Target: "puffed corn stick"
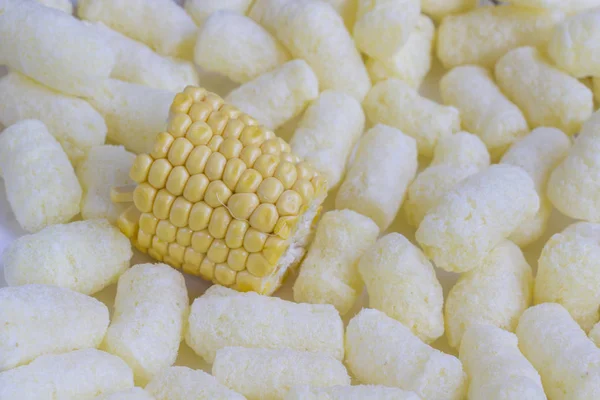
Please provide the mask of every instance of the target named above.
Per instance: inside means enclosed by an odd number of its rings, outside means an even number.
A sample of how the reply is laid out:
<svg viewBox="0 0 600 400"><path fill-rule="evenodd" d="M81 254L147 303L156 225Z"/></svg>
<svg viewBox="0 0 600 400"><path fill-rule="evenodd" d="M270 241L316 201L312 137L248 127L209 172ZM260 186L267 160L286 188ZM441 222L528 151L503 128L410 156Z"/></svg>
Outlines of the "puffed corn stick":
<svg viewBox="0 0 600 400"><path fill-rule="evenodd" d="M554 302L559 303L569 311L574 318L587 333L600 318L600 293L596 290L596 286L600 280L600 246L598 239L600 232L600 225L589 223L576 223L568 227L563 231L552 236L543 249L538 262L538 271L535 286L535 303Z"/></svg>
<svg viewBox="0 0 600 400"><path fill-rule="evenodd" d="M529 131L528 124L521 110L504 95L496 84L491 73L483 67L468 65L454 68L441 79L439 87L441 96L445 104L454 106L460 110L463 126L469 131L479 136L487 146L493 158L498 159L514 141L526 135Z"/></svg>
<svg viewBox="0 0 600 400"><path fill-rule="evenodd" d="M301 385L307 385L321 387L350 384L350 378L344 366L340 361L329 355L317 353L287 349L251 349L240 347L227 347L218 351L212 369L212 373L220 383L244 395L249 400L283 400L291 387Z"/></svg>
<svg viewBox="0 0 600 400"><path fill-rule="evenodd" d="M356 22L353 28L353 35L357 48L371 57L382 59L392 56L404 46L413 30L420 13L420 0L358 0Z"/></svg>
<svg viewBox="0 0 600 400"><path fill-rule="evenodd" d="M41 85L21 74L13 71L0 79L0 121L5 127L24 119L37 119L44 123L50 132L59 142L73 164L79 163L91 147L104 144L107 132L107 128L103 117L88 103L81 99L59 93Z"/></svg>
<svg viewBox="0 0 600 400"><path fill-rule="evenodd" d="M593 94L589 88L563 71L552 66L540 51L532 47L523 47L511 51L501 58L495 66L495 75L498 84L503 91L523 112L531 128L535 128L540 126L553 127L560 129L568 135L572 135L578 132L583 124L591 115L593 111Z"/></svg>
<svg viewBox="0 0 600 400"><path fill-rule="evenodd" d="M524 312L520 319L516 332L519 342L519 347L523 353L540 374L544 388L549 398L553 400L586 400L600 398L600 351L571 317L563 307L554 303L546 303L529 308Z"/></svg>
<svg viewBox="0 0 600 400"><path fill-rule="evenodd" d="M358 0L322 0L325 2L330 4L340 15L343 19L347 29L351 33L356 19L358 4Z"/></svg>
<svg viewBox="0 0 600 400"><path fill-rule="evenodd" d="M317 304L333 304L342 316L350 310L362 292L363 284L357 266L359 257L375 242L379 233L379 228L371 219L350 210L333 211L326 212L320 221L316 231L315 237L306 257L302 263L299 275L293 287L295 301Z"/></svg>
<svg viewBox="0 0 600 400"><path fill-rule="evenodd" d="M205 294L193 302L189 319L189 324L185 338L186 342L194 351L208 362L213 362L217 351L227 346L240 346L254 348L267 348L278 349L287 348L325 353L340 360L344 357L343 340L343 326L341 318L333 306L321 304L299 304L272 297L263 296L255 293L239 293L233 290L215 285L207 290Z"/></svg>
<svg viewBox="0 0 600 400"><path fill-rule="evenodd" d="M539 208L539 199L532 180L524 170L518 167L506 165L493 165L487 169L465 179L447 193L434 208L427 213L416 233L416 239L425 253L439 268L454 272L466 272L479 266L490 251L504 239L511 235L523 222L534 217Z"/></svg>
<svg viewBox="0 0 600 400"><path fill-rule="evenodd" d="M471 325L480 323L489 324L513 332L516 327L520 316L531 303L533 291L533 276L531 268L525 259L519 247L506 239L494 248L476 269L467 272L461 275L450 291L446 299L444 316L446 325L446 335L450 346L459 349L464 333Z"/></svg>
<svg viewBox="0 0 600 400"><path fill-rule="evenodd" d="M477 0L421 0L421 4L422 12L428 15L435 20L440 21L444 16L452 14L460 14L475 8L479 5Z"/></svg>
<svg viewBox="0 0 600 400"><path fill-rule="evenodd" d="M143 42L160 54L168 56L175 56L186 59L192 59L193 48L197 32L197 28L193 20L184 10L171 0L129 0L125 2L121 0L79 0L77 11L79 18L86 20L100 22L136 40Z"/></svg>
<svg viewBox="0 0 600 400"><path fill-rule="evenodd" d="M44 400L67 399L92 399L96 396L126 389L133 388L133 375L130 369L124 361L117 357L95 349L84 349L58 355L45 355L39 357L29 364L0 373L0 400Z"/></svg>
<svg viewBox="0 0 600 400"><path fill-rule="evenodd" d="M225 10L237 13L244 16L249 10L254 0L185 0L184 7L185 11L192 17L198 26L202 26L206 19L210 17L214 13L220 10Z"/></svg>
<svg viewBox="0 0 600 400"><path fill-rule="evenodd" d="M571 0L567 1L561 0L510 0L509 3L516 5L514 6L537 8L560 9L568 13L576 13L587 9L591 9L600 5L600 0Z"/></svg>
<svg viewBox="0 0 600 400"><path fill-rule="evenodd" d="M287 400L362 400L367 399L390 400L421 400L421 398L413 392L406 391L398 388L387 387L379 385L356 385L352 386L335 386L323 388L318 388L306 386L299 386L294 388L288 392L284 399Z"/></svg>
<svg viewBox="0 0 600 400"><path fill-rule="evenodd" d="M266 30L250 18L236 13L227 11L217 11L207 18L200 29L194 52L194 61L204 70L217 72L226 76L235 82L244 83L252 80L272 70L290 60L290 56L287 50Z"/></svg>
<svg viewBox="0 0 600 400"><path fill-rule="evenodd" d="M490 156L485 145L477 136L466 132L458 132L439 141L435 149L433 157L429 167L422 171L408 187L407 198L404 204L404 208L409 224L417 227L429 210L436 206L446 193L464 179L490 166Z"/></svg>
<svg viewBox="0 0 600 400"><path fill-rule="evenodd" d="M211 375L203 371L180 366L173 366L165 369L155 376L153 380L144 389L152 394L155 400L211 400L215 399L224 400L244 400L245 397L229 389L220 383Z"/></svg>
<svg viewBox="0 0 600 400"><path fill-rule="evenodd" d="M119 216L125 209L126 205L113 203L110 197L110 192L113 187L128 185L133 183L129 176L129 171L136 156L126 151L123 146L104 145L92 148L76 170L78 178L83 190L83 195L81 203L81 214L84 219L106 218L110 223L115 224Z"/></svg>
<svg viewBox="0 0 600 400"><path fill-rule="evenodd" d="M0 13L0 37L12 39L0 41L0 63L14 70L18 71L55 90L74 95L86 95L91 85L108 77L115 64L115 54L102 37L81 22L66 13L28 1L20 1L9 7L4 13Z"/></svg>
<svg viewBox="0 0 600 400"><path fill-rule="evenodd" d="M109 321L108 309L104 304L95 299L70 290L53 286L39 285L24 285L16 287L7 287L0 289L0 371L10 369L30 362L39 356L47 354L57 354L75 350L99 346L105 334Z"/></svg>
<svg viewBox="0 0 600 400"><path fill-rule="evenodd" d="M466 390L466 376L459 361L456 357L442 353L423 343L402 324L379 311L371 309L364 309L351 320L346 331L346 364L353 375L362 383L378 384L400 388L414 392L424 400L462 400Z"/></svg>
<svg viewBox="0 0 600 400"><path fill-rule="evenodd" d="M365 124L365 117L361 105L356 99L345 93L328 90L322 93L305 111L290 142L291 150L301 158L309 163L323 174L327 180L329 189L336 187L343 177L347 162L353 148L363 132Z"/></svg>
<svg viewBox="0 0 600 400"><path fill-rule="evenodd" d="M403 47L395 53L390 56L381 59L369 58L366 63L366 67L373 82L376 82L390 78L394 78L404 81L412 87L417 88L419 87L430 70L432 61L432 52L435 34L435 27L431 19L424 15L420 15L417 19L415 28L411 33Z"/></svg>
<svg viewBox="0 0 600 400"><path fill-rule="evenodd" d="M35 0L39 3L47 7L50 7L64 12L68 14L73 14L73 5L70 0Z"/></svg>
<svg viewBox="0 0 600 400"><path fill-rule="evenodd" d="M94 400L156 400L153 396L146 391L138 387L130 389L100 396L95 398Z"/></svg>
<svg viewBox="0 0 600 400"><path fill-rule="evenodd" d="M293 57L306 60L318 78L320 89L325 90L329 89L346 92L361 101L371 87L370 81L366 69L350 35L344 26L344 22L331 5L315 0L257 0L250 12L249 16L262 25L276 37L289 50Z"/></svg>
<svg viewBox="0 0 600 400"><path fill-rule="evenodd" d="M183 335L183 329L189 310L187 291L183 274L164 264L139 264L128 270L119 278L112 320L105 337L103 348L110 353L121 357L133 370L136 381L145 384L163 369L169 367L175 362Z"/></svg>
<svg viewBox="0 0 600 400"><path fill-rule="evenodd" d="M512 49L522 46L544 46L550 38L556 24L564 18L564 14L559 11L517 7L509 5L500 7L479 7L466 13L444 18L438 30L437 55L446 69L467 64L476 64L488 68L493 68L498 59Z"/></svg>
<svg viewBox="0 0 600 400"><path fill-rule="evenodd" d="M358 266L361 276L365 283L369 296L369 307L385 312L389 316L399 321L421 340L427 343L432 342L444 334L443 306L443 292L432 265L419 248L415 246L399 233L390 233L380 239L361 256Z"/></svg>
<svg viewBox="0 0 600 400"><path fill-rule="evenodd" d="M41 121L28 119L20 121L4 130L0 136L0 170L2 171L8 200L20 226L28 232L36 232L50 225L67 222L79 213L82 190L66 154Z"/></svg>
<svg viewBox="0 0 600 400"><path fill-rule="evenodd" d="M417 169L417 148L415 140L397 129L384 125L379 124L365 133L358 143L356 153L335 200L335 208L340 209L350 209L369 217L376 222L381 231L385 231L394 219L403 202L408 185L414 179Z"/></svg>
<svg viewBox="0 0 600 400"><path fill-rule="evenodd" d="M2 256L5 281L12 286L34 283L54 285L67 288L86 294L92 294L117 281L118 277L129 267L129 261L132 256L129 240L104 219L77 222L61 225L53 225L33 234L20 237L8 246Z"/></svg>
<svg viewBox="0 0 600 400"><path fill-rule="evenodd" d="M134 153L151 152L156 136L166 128L171 103L176 94L170 91L143 86L114 79L110 79L95 88L88 100L104 117L108 128L108 138L117 144L121 144Z"/></svg>
<svg viewBox="0 0 600 400"><path fill-rule="evenodd" d="M472 325L465 333L460 349L460 359L470 379L468 395L469 400L501 400L514 399L547 400L539 374L520 351L518 345L518 338L514 334L490 325Z"/></svg>
<svg viewBox="0 0 600 400"><path fill-rule="evenodd" d="M547 183L551 173L558 164L567 156L571 143L568 137L560 130L553 128L537 128L524 138L514 143L501 159L500 163L513 165L521 167L531 176L540 200L540 209L532 219L525 222L508 238L521 247L525 247L540 238L545 231L552 211L552 205L546 195Z"/></svg>
<svg viewBox="0 0 600 400"><path fill-rule="evenodd" d="M567 156L552 172L548 181L547 194L553 205L562 213L572 218L600 223L600 183L600 159L598 150L600 146L600 113L596 112L583 126L581 132L576 139Z"/></svg>
<svg viewBox="0 0 600 400"><path fill-rule="evenodd" d="M317 79L313 71L304 60L294 60L284 64L273 70L261 75L257 78L244 84L231 92L226 96L225 100L256 119L262 125L269 129L276 129L292 118L298 115L305 109L309 102L317 97L319 93L319 87Z"/></svg>
<svg viewBox="0 0 600 400"><path fill-rule="evenodd" d="M460 130L460 119L459 110L453 107L440 105L422 96L413 88L405 82L395 79L389 79L377 83L369 92L363 103L366 115L373 124L379 123L389 125L416 139L419 153L430 158L438 141Z"/></svg>

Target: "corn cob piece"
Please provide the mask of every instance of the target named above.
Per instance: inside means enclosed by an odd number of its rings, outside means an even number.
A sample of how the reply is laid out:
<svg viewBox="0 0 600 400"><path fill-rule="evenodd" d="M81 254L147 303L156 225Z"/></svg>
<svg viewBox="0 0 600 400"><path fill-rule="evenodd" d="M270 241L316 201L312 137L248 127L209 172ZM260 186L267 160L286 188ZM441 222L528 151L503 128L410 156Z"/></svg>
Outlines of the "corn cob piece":
<svg viewBox="0 0 600 400"><path fill-rule="evenodd" d="M526 172L519 167L504 165L494 165L481 172L471 176L461 182L447 193L434 208L429 211L419 226L415 237L426 255L440 268L454 272L466 272L479 266L490 251L511 234L525 221L532 218L539 209L539 199L532 180Z"/></svg>
<svg viewBox="0 0 600 400"><path fill-rule="evenodd" d="M218 11L209 16L201 27L195 47L194 54L194 59L197 65L206 70L217 72L226 76L235 82L244 83L252 80L274 69L290 60L290 56L286 49L267 31L253 20L243 15L227 11Z"/></svg>
<svg viewBox="0 0 600 400"><path fill-rule="evenodd" d="M0 373L0 399L7 400L45 400L68 399L91 399L99 395L131 388L133 387L133 375L126 363L117 357L95 349L84 349L58 355L46 355L39 357L29 364Z"/></svg>
<svg viewBox="0 0 600 400"><path fill-rule="evenodd" d="M39 3L47 7L50 7L64 12L71 15L73 14L73 5L70 0L35 0Z"/></svg>
<svg viewBox="0 0 600 400"><path fill-rule="evenodd" d="M230 346L241 346L251 348L268 348L277 349L288 348L322 353L330 355L342 361L344 355L343 342L343 322L333 306L321 304L300 304L251 293L241 293L219 286L213 286L207 290L205 294L195 300L191 308L188 328L185 338L186 342L194 351L208 362L212 363L218 350Z"/></svg>
<svg viewBox="0 0 600 400"><path fill-rule="evenodd" d="M489 324L511 332L515 330L520 316L531 303L533 291L533 272L518 246L506 239L494 248L477 268L462 274L447 296L445 306L446 336L451 347L459 348L465 331L472 325L480 323Z"/></svg>
<svg viewBox="0 0 600 400"><path fill-rule="evenodd" d="M39 84L17 72L12 72L0 79L0 123L6 127L24 119L37 119L44 123L50 132L59 142L73 164L78 164L83 158L90 148L104 144L107 132L107 128L103 117L87 102L78 98L58 93Z"/></svg>
<svg viewBox="0 0 600 400"><path fill-rule="evenodd" d="M212 374L224 385L244 395L249 400L284 400L285 396L291 387L299 385L307 385L322 387L350 384L350 378L343 364L338 360L328 355L310 352L287 349L251 349L240 347L228 347L218 351L212 369Z"/></svg>
<svg viewBox="0 0 600 400"><path fill-rule="evenodd" d="M129 83L114 79L110 79L95 87L88 100L104 117L108 128L108 139L118 144L122 144L129 150L135 153L151 152L156 136L166 128L169 108L175 93L165 90L152 88L136 84Z"/></svg>
<svg viewBox="0 0 600 400"><path fill-rule="evenodd" d="M53 286L39 285L24 285L16 287L7 287L0 289L0 371L10 369L30 362L39 356L47 354L57 354L82 349L99 346L105 334L109 321L108 308L98 300L70 290Z"/></svg>
<svg viewBox="0 0 600 400"><path fill-rule="evenodd" d="M455 357L441 352L425 344L412 334L409 329L399 322L387 316L382 312L371 309L364 309L349 322L346 332L346 364L353 375L362 383L384 385L413 391L424 400L462 400L466 392L466 377L460 361Z"/></svg>
<svg viewBox="0 0 600 400"><path fill-rule="evenodd" d="M290 143L293 152L308 162L324 175L327 180L330 189L336 187L342 179L348 159L353 148L363 132L365 124L365 117L361 105L356 99L345 93L328 90L320 94L319 98L308 107L298 125Z"/></svg>
<svg viewBox="0 0 600 400"><path fill-rule="evenodd" d="M247 14L254 0L185 0L184 7L185 11L192 17L198 26L202 26L206 19L210 17L214 13L220 10L224 10L237 13L241 15Z"/></svg>
<svg viewBox="0 0 600 400"><path fill-rule="evenodd" d="M356 20L356 17L358 5L358 0L322 0L325 2L330 4L342 18L345 24L348 31L351 32Z"/></svg>
<svg viewBox="0 0 600 400"><path fill-rule="evenodd" d="M360 55L351 36L344 26L344 22L331 5L321 1L313 0L256 0L251 10L249 16L263 26L277 38L290 52L293 57L305 60L312 69L318 78L320 90L328 89L346 92L362 102L371 85L367 72Z"/></svg>
<svg viewBox="0 0 600 400"><path fill-rule="evenodd" d="M293 287L295 301L316 304L333 304L342 316L346 314L352 307L362 292L363 286L357 266L359 257L375 242L379 234L379 228L371 219L350 210L334 211L325 213L318 225L315 238L304 261L301 266L300 273Z"/></svg>
<svg viewBox="0 0 600 400"><path fill-rule="evenodd" d="M505 54L511 50L523 46L544 46L549 40L556 25L564 18L564 14L560 11L516 7L509 5L500 7L479 7L465 13L444 18L438 29L437 55L445 68L449 69L460 65L473 64L488 68L493 68L496 62Z"/></svg>
<svg viewBox="0 0 600 400"><path fill-rule="evenodd" d="M389 126L378 124L367 132L359 141L356 154L336 197L335 205L338 210L347 208L369 217L376 222L381 231L385 231L395 217L402 204L408 186L415 176L417 169L417 147L414 139Z"/></svg>
<svg viewBox="0 0 600 400"><path fill-rule="evenodd" d="M105 337L103 348L110 353L119 356L132 368L136 382L144 385L163 369L175 363L183 333L183 327L189 312L187 292L183 275L165 264L139 264L128 270L119 278L112 320Z"/></svg>
<svg viewBox="0 0 600 400"><path fill-rule="evenodd" d="M137 248L157 259L189 273L241 291L253 290L265 294L271 294L278 288L289 270L294 268L302 258L311 235L313 221L327 192L326 180L309 165L290 152L289 145L261 126L251 117L242 113L216 95L200 88L190 87L175 97L167 130L158 135L152 153L138 155L129 175L138 184L133 192L114 193L116 201L134 201L129 210L123 213L118 223L122 231L131 238Z"/></svg>
<svg viewBox="0 0 600 400"><path fill-rule="evenodd" d="M525 222L510 235L509 239L518 245L524 247L539 239L546 230L552 210L552 205L546 194L547 183L551 173L566 157L571 145L569 138L560 130L553 128L546 128L542 127L534 130L524 138L514 143L501 159L500 163L515 165L521 167L529 174L533 181L540 200L540 209L533 218Z"/></svg>
<svg viewBox="0 0 600 400"><path fill-rule="evenodd" d="M421 4L422 12L428 15L436 21L441 21L443 17L448 15L461 14L476 8L478 4L478 0L421 0Z"/></svg>
<svg viewBox="0 0 600 400"><path fill-rule="evenodd" d="M528 308L520 318L516 333L519 340L519 346L522 352L541 375L543 385L549 399L556 400L586 400L600 398L600 351L571 317L563 307L555 303L547 303Z"/></svg>
<svg viewBox="0 0 600 400"><path fill-rule="evenodd" d="M396 79L389 79L375 84L368 94L363 104L368 119L374 124L380 123L391 126L414 138L417 142L419 153L430 158L438 141L460 130L460 119L459 110L453 107L441 105L419 95L417 91L406 83Z"/></svg>
<svg viewBox="0 0 600 400"><path fill-rule="evenodd" d="M335 386L323 388L319 388L307 386L298 386L289 391L285 397L285 400L363 400L367 399L390 400L422 400L417 394L397 388L387 387L379 385L356 385L354 386Z"/></svg>
<svg viewBox="0 0 600 400"><path fill-rule="evenodd" d="M431 19L424 15L420 15L417 19L415 28L411 33L403 47L392 55L379 59L373 58L369 58L366 63L366 67L373 82L377 82L390 78L398 79L403 81L414 88L418 88L421 84L431 68L432 58L432 52L435 34L435 27Z"/></svg>
<svg viewBox="0 0 600 400"><path fill-rule="evenodd" d="M405 237L397 233L390 233L380 239L363 254L358 264L358 269L367 289L369 296L369 307L385 312L389 316L399 321L405 326L410 329L413 334L426 343L432 342L444 334L443 304L443 292L432 265L419 248L410 243Z"/></svg>
<svg viewBox="0 0 600 400"><path fill-rule="evenodd" d="M263 74L239 87L228 94L225 100L254 118L268 129L276 129L292 118L302 113L310 101L316 99L319 94L319 87L317 79L313 71L304 60L292 60L269 72Z"/></svg>
<svg viewBox="0 0 600 400"><path fill-rule="evenodd" d="M245 397L229 389L220 383L211 375L199 370L194 370L186 367L177 366L163 369L144 389L152 394L156 400L245 400Z"/></svg>
<svg viewBox="0 0 600 400"><path fill-rule="evenodd" d="M76 95L85 95L93 84L108 77L115 63L115 55L104 39L80 21L63 12L43 6L33 1L26 0L13 2L4 13L0 13L0 37L12 39L0 41L0 64L22 73L47 86L60 92Z"/></svg>
<svg viewBox="0 0 600 400"><path fill-rule="evenodd" d="M64 151L42 122L35 120L22 120L4 130L0 136L0 170L2 170L8 201L20 226L28 232L36 232L47 226L59 223L67 222L79 213L82 190L74 171Z"/></svg>
<svg viewBox="0 0 600 400"><path fill-rule="evenodd" d="M98 22L102 22L106 25L134 39L146 44L160 54L191 60L197 32L197 28L193 20L184 10L171 0L129 0L125 2L121 0L78 0L78 15L81 19Z"/></svg>
<svg viewBox="0 0 600 400"><path fill-rule="evenodd" d="M540 376L518 348L518 339L514 334L490 325L474 325L466 331L460 349L460 359L470 379L468 398L472 400L505 400L512 399L547 400Z"/></svg>
<svg viewBox="0 0 600 400"><path fill-rule="evenodd" d="M439 87L441 96L445 104L454 106L460 110L462 123L466 129L480 137L488 148L494 159L498 159L512 143L526 135L529 131L528 124L521 110L504 95L496 84L491 73L482 67L469 65L454 68L441 79Z"/></svg>
<svg viewBox="0 0 600 400"><path fill-rule="evenodd" d="M109 394L98 396L93 400L156 400L151 394L144 390L138 387L133 388Z"/></svg>
<svg viewBox="0 0 600 400"><path fill-rule="evenodd" d="M531 128L542 127L556 127L571 136L578 132L584 123L593 114L593 95L591 90L585 85L561 70L551 65L542 52L532 47L522 47L509 52L500 59L495 67L495 75L499 86L503 91L523 112Z"/></svg>
<svg viewBox="0 0 600 400"><path fill-rule="evenodd" d="M132 256L131 246L127 238L105 220L99 219L50 226L34 234L20 237L8 246L2 256L5 281L12 286L34 283L60 286L86 294L92 294L117 281L118 277L129 267L129 261Z"/></svg>

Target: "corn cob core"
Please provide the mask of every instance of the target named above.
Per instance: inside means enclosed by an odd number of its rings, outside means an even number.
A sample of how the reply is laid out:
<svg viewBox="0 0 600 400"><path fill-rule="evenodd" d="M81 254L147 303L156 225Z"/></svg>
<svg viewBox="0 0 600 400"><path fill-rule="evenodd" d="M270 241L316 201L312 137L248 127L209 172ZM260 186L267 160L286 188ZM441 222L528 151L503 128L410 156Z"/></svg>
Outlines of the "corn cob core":
<svg viewBox="0 0 600 400"><path fill-rule="evenodd" d="M270 294L279 287L290 267L294 268L303 256L327 190L326 180L308 164L290 152L290 146L272 132L258 125L256 120L223 101L220 97L201 88L189 86L175 97L171 107L167 131L158 134L152 153L138 155L130 171L130 176L138 185L134 188L114 188L111 194L114 202L134 202L120 217L117 223L122 232L130 238L135 247L156 259L186 272L234 289Z"/></svg>

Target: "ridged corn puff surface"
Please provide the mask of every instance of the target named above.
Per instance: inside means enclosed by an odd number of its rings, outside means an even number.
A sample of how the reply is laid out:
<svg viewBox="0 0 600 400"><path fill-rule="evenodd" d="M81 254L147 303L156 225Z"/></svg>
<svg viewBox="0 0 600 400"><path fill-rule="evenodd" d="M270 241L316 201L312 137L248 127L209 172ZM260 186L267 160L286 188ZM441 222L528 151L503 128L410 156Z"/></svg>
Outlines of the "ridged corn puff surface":
<svg viewBox="0 0 600 400"><path fill-rule="evenodd" d="M2 255L5 281L12 286L36 283L60 286L86 294L92 294L117 281L118 277L128 268L132 254L131 245L128 239L106 220L98 219L50 226L34 234L23 236L11 243Z"/></svg>
<svg viewBox="0 0 600 400"><path fill-rule="evenodd" d="M342 179L346 168L347 162L354 146L363 133L365 125L365 118L363 110L359 102L351 96L343 92L327 90L321 93L317 99L307 108L299 122L290 143L293 152L309 163L323 174L327 180L329 189L336 187Z"/></svg>
<svg viewBox="0 0 600 400"><path fill-rule="evenodd" d="M448 343L455 348L459 348L465 332L470 326L482 323L498 327L508 331L514 331L516 327L520 316L531 303L533 295L533 285L534 281L531 267L527 262L518 246L506 240L499 244L488 254L477 268L462 274L447 296L444 313Z"/></svg>
<svg viewBox="0 0 600 400"><path fill-rule="evenodd" d="M234 12L244 16L249 10L254 0L185 0L184 5L185 10L194 20L198 26L201 26L207 18L217 11L222 10Z"/></svg>
<svg viewBox="0 0 600 400"><path fill-rule="evenodd" d="M292 118L302 113L310 101L316 99L319 93L319 83L312 69L304 60L293 60L282 65L275 69L265 73L235 89L226 96L225 100L256 119L259 123L269 129L276 129Z"/></svg>
<svg viewBox="0 0 600 400"><path fill-rule="evenodd" d="M367 399L390 400L420 400L421 398L414 393L397 388L387 387L379 385L356 385L354 386L335 386L324 388L318 388L306 386L302 386L296 387L289 391L285 397L285 400L362 400Z"/></svg>
<svg viewBox="0 0 600 400"><path fill-rule="evenodd" d="M479 136L496 159L502 155L513 142L526 135L529 131L528 124L521 110L504 95L496 84L492 75L487 69L473 65L467 65L454 68L441 79L439 87L441 96L445 104L453 106L460 110L462 125L469 131Z"/></svg>
<svg viewBox="0 0 600 400"><path fill-rule="evenodd" d="M330 355L339 360L343 359L344 353L343 334L344 334L342 321L336 309L332 305L295 303L277 298L264 296L253 293L241 293L216 285L207 290L204 295L196 299L192 304L188 328L185 338L188 345L200 356L208 362L213 362L217 351L222 348L230 346L240 346L252 348L265 348L276 349L289 348L297 350L317 352Z"/></svg>
<svg viewBox="0 0 600 400"><path fill-rule="evenodd" d="M495 77L500 88L523 112L531 128L542 127L556 127L571 136L579 131L583 123L593 114L593 95L590 89L576 79L565 72L553 66L540 51L532 47L522 47L511 51L499 59L495 67Z"/></svg>
<svg viewBox="0 0 600 400"><path fill-rule="evenodd" d="M159 53L168 56L175 56L186 59L192 59L193 46L196 38L197 28L191 17L180 7L175 2L168 0L129 0L125 2L121 0L79 0L77 11L79 18L86 20L100 22L136 40L143 42Z"/></svg>
<svg viewBox="0 0 600 400"><path fill-rule="evenodd" d="M122 358L133 370L136 381L144 385L163 369L173 365L176 359L189 309L187 291L183 274L164 264L138 264L127 271L119 278L112 319L103 344L105 350Z"/></svg>
<svg viewBox="0 0 600 400"><path fill-rule="evenodd" d="M524 247L539 239L546 230L552 210L552 205L546 194L547 183L551 173L556 167L568 154L571 144L569 138L560 130L553 128L545 128L541 127L534 130L525 137L514 143L501 159L500 163L518 166L524 169L532 178L540 199L540 208L536 215L524 223L508 238L519 246Z"/></svg>
<svg viewBox="0 0 600 400"><path fill-rule="evenodd" d="M540 376L531 364L520 351L518 345L518 338L514 334L493 326L485 324L481 325L474 325L466 330L463 341L460 347L460 359L470 379L468 395L469 400L509 400L513 399L530 400L547 400Z"/></svg>
<svg viewBox="0 0 600 400"><path fill-rule="evenodd" d="M529 308L521 317L516 331L519 341L519 347L523 353L540 374L544 388L548 397L553 400L588 400L600 397L600 351L571 317L565 308L555 303L546 303Z"/></svg>
<svg viewBox="0 0 600 400"><path fill-rule="evenodd" d="M224 400L244 400L245 397L229 389L225 386L221 384L211 375L203 371L191 369L187 367L176 366L162 370L145 388L146 391L153 395L155 400L211 400L215 399Z"/></svg>
<svg viewBox="0 0 600 400"><path fill-rule="evenodd" d="M298 1L294 0L256 0L252 8L249 16L266 28L289 50L293 57L306 60L318 78L321 90L331 89L345 92L362 101L371 86L368 74L352 38L344 25L344 21L331 5L317 0Z"/></svg>
<svg viewBox="0 0 600 400"><path fill-rule="evenodd" d="M352 307L362 292L363 284L357 267L359 258L370 246L374 244L379 234L379 228L371 219L350 210L333 210L324 214L320 221L316 231L315 237L306 257L302 263L299 275L296 280L293 288L295 301L318 304L333 304L342 316L346 314Z"/></svg>
<svg viewBox="0 0 600 400"><path fill-rule="evenodd" d="M385 385L415 392L424 400L434 400L438 399L461 400L466 393L466 377L460 361L455 357L436 350L424 343L411 333L409 329L399 322L387 316L382 312L371 309L364 309L351 320L346 331L346 364L351 372L361 383Z"/></svg>
<svg viewBox="0 0 600 400"><path fill-rule="evenodd" d="M265 73L270 71L290 60L290 56L287 50L266 30L250 18L232 11L217 11L210 15L202 25L195 45L194 58L196 64L208 71L214 71L226 76L235 82L244 83L254 79Z"/></svg>
<svg viewBox="0 0 600 400"><path fill-rule="evenodd" d="M478 0L421 0L421 6L422 12L433 18L434 20L438 21L447 15L454 14L461 14L478 6Z"/></svg>
<svg viewBox="0 0 600 400"><path fill-rule="evenodd" d="M550 38L555 26L564 18L564 14L558 11L530 8L522 8L509 5L502 7L479 7L463 14L449 16L443 20L438 29L437 54L445 69L467 64L473 64L480 65L486 68L493 68L496 62L509 51L521 46L544 46Z"/></svg>
<svg viewBox="0 0 600 400"><path fill-rule="evenodd" d="M504 239L511 235L523 222L533 217L539 208L539 199L532 180L522 168L506 165L494 165L479 173L471 176L461 182L447 193L434 208L427 213L416 233L416 239L425 253L439 268L454 272L465 272L478 267L490 251Z"/></svg>
<svg viewBox="0 0 600 400"><path fill-rule="evenodd" d="M294 386L303 385L322 387L350 384L350 378L342 362L327 354L309 352L286 349L251 349L240 347L228 347L218 351L212 369L212 373L220 383L244 395L249 400L283 400L288 391Z"/></svg>
<svg viewBox="0 0 600 400"><path fill-rule="evenodd" d="M441 105L420 95L417 91L405 82L395 79L389 79L375 84L368 94L363 103L366 115L373 124L385 124L393 127L414 138L417 142L419 154L426 156L431 156L438 141L459 131L461 122L458 109L450 106Z"/></svg>
<svg viewBox="0 0 600 400"><path fill-rule="evenodd" d="M0 136L0 169L3 175L7 198L11 208L20 226L28 232L36 232L50 225L69 221L80 212L80 204L82 190L69 159L57 140L49 132L45 125L40 121L28 119L18 122L5 129Z"/></svg>
<svg viewBox="0 0 600 400"><path fill-rule="evenodd" d="M430 70L432 62L432 52L435 34L435 27L431 19L424 15L420 15L417 19L416 24L402 48L392 54L382 58L369 58L366 63L366 67L373 82L376 82L390 78L394 78L404 81L412 87L418 88L421 84Z"/></svg>
<svg viewBox="0 0 600 400"><path fill-rule="evenodd" d="M153 396L146 391L137 387L130 389L100 396L95 398L94 400L156 400Z"/></svg>
<svg viewBox="0 0 600 400"><path fill-rule="evenodd" d="M378 124L363 135L357 145L357 150L352 160L348 171L335 199L335 208L340 209L350 209L371 218L379 227L382 232L391 224L402 204L408 186L415 176L418 166L416 141L399 130L386 125Z"/></svg>
<svg viewBox="0 0 600 400"><path fill-rule="evenodd" d="M81 99L62 94L45 87L17 72L14 71L0 79L0 121L5 127L24 119L36 119L44 123L50 132L59 142L73 164L77 164L92 147L102 145L106 138L107 128L103 118L89 103Z"/></svg>
<svg viewBox="0 0 600 400"><path fill-rule="evenodd" d="M443 306L443 296L442 287L437 279L433 266L420 250L399 233L391 233L381 238L361 256L358 266L360 275L365 283L369 296L369 307L385 312L389 316L399 321L421 340L427 343L432 342L444 334Z"/></svg>
<svg viewBox="0 0 600 400"><path fill-rule="evenodd" d="M124 361L117 357L95 349L84 349L58 355L46 355L39 357L29 364L0 373L0 400L50 400L63 399L68 400L83 399L93 399L97 396L131 388L133 387L133 375L130 369Z"/></svg>
<svg viewBox="0 0 600 400"><path fill-rule="evenodd" d="M39 356L47 354L58 354L75 350L99 346L105 334L109 321L108 308L98 300L70 290L53 286L39 285L24 285L15 287L7 287L0 289L0 371L10 369L30 362Z"/></svg>

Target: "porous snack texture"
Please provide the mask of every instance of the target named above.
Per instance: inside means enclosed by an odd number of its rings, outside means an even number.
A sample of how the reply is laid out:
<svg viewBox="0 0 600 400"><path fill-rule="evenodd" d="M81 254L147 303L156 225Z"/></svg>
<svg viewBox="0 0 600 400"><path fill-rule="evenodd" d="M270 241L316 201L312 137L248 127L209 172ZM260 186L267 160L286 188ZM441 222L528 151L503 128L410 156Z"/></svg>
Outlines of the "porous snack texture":
<svg viewBox="0 0 600 400"><path fill-rule="evenodd" d="M390 400L422 400L419 396L413 392L407 391L397 388L388 387L379 385L356 385L352 386L333 386L322 388L306 386L299 386L294 388L287 393L285 400L362 400L367 399Z"/></svg>

